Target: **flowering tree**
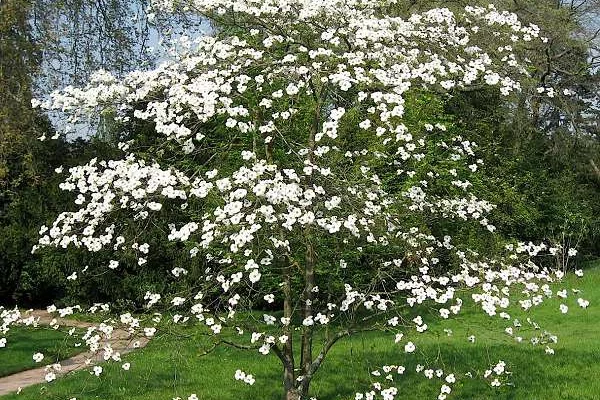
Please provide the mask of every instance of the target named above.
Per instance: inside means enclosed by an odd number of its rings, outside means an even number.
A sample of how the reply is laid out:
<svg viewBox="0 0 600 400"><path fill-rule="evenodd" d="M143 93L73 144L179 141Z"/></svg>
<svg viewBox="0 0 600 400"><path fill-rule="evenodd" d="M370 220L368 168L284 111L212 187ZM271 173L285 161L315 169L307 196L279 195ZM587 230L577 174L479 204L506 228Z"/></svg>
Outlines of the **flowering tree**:
<svg viewBox="0 0 600 400"><path fill-rule="evenodd" d="M475 156L476 145L441 122L406 118L421 93L437 95L490 84L508 97L528 75L517 50L521 43L539 39L537 26L521 24L515 15L489 8L469 7L456 14L446 9L435 9L403 19L391 0L259 1L199 0L186 3L186 7L218 24L214 36L184 37L171 45L172 58L153 70L132 72L121 82L101 70L85 88L68 87L40 104L46 110L62 110L73 125L85 118L112 113L125 127L143 127L152 132L150 151L132 140L122 142L123 159L90 162L70 169L60 188L76 193L77 210L60 214L51 227L42 227L39 246L80 247L96 253L106 249L115 253L106 267L117 270L132 252L138 264L144 264L152 250L144 241L143 227L160 220L167 207L180 209L189 220L169 223L165 240L182 242L191 257L201 258L204 270L193 294L168 299L178 311L172 322L205 324L216 342L275 354L282 363L285 399L307 399L312 380L335 342L357 332L376 329L391 332L390 344L405 353L415 352L415 334L427 334L428 326L418 310L421 303L433 306L444 320L460 312L463 302L458 290L464 287L490 316L512 304L510 285L523 290L520 306L530 308L553 294L546 283L557 278L556 274L528 260L546 247L520 244L507 248L507 257L488 261L443 233L442 222L481 224L481 235L494 233L487 216L494 206L471 193L469 178L483 162ZM394 397L397 391L392 378L355 398ZM120 320L132 330L153 336L155 327L140 328L140 321L126 313ZM442 371L441 400L449 393L457 377ZM183 5L179 2L161 1L153 4L157 12L167 12ZM501 362L494 366L492 384L497 386L506 366ZM185 265L176 265L171 274L183 279L189 272ZM147 293L148 308L163 300L160 293ZM282 306L280 312L256 312L271 302ZM240 369L234 377L251 384L255 378ZM385 373L405 371L403 365L383 366ZM5 327L18 318L6 316ZM95 340L92 349L105 353ZM492 36L494 48L484 48Z"/></svg>

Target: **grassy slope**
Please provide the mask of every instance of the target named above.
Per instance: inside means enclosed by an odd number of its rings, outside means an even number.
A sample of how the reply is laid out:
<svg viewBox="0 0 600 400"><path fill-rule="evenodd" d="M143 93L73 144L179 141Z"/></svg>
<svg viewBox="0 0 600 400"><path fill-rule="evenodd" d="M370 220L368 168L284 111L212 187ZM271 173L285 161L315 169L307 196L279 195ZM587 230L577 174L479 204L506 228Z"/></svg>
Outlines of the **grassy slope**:
<svg viewBox="0 0 600 400"><path fill-rule="evenodd" d="M490 364L504 359L513 373L511 380L514 386L494 390L480 380L462 379L454 386L453 399L579 400L600 398L600 348L600 274L600 266L587 270L584 279L569 278L561 287L582 289L581 296L591 301L591 307L583 311L576 306L576 296L564 301L571 309L565 316L558 311L559 302L552 299L531 316L559 338L554 357L544 354L544 347L517 343L501 332L508 322L490 318L475 311L468 311L458 319L430 327L438 336L429 335L416 340L422 357L408 356L398 347L390 346L390 337L375 333L358 336L342 341L333 350L313 384L313 395L322 400L351 399L355 390L368 390L370 376L369 371L384 363L403 363L412 370L399 380L402 400L436 399L440 384L414 374L415 359L426 360L431 369L441 367L450 372L483 371ZM130 372L121 371L118 365L108 365L104 376L97 378L84 371L45 386L46 398L63 399L76 396L78 400L93 399L170 399L177 396L185 398L191 393L197 393L200 399L280 399L280 368L275 357L223 347L207 356L200 356L201 337L157 338L147 348L124 357L133 364ZM246 386L232 379L237 368L253 373L257 379L253 386ZM24 390L20 395L2 397L2 400L16 399L29 400L40 398L40 386ZM469 334L477 334L477 340L473 345L465 339ZM449 337L443 332L443 328L453 329L453 335ZM524 321L526 317L513 310L513 315Z"/></svg>
<svg viewBox="0 0 600 400"><path fill-rule="evenodd" d="M25 328L17 327L11 329L6 336L8 340L6 347L0 349L0 377L8 375L17 372L38 367L42 365L53 363L79 353L83 349L78 349L68 344L73 341L66 339L67 335L63 332L56 331L50 328ZM44 354L44 359L41 364L33 362L32 355L38 351Z"/></svg>

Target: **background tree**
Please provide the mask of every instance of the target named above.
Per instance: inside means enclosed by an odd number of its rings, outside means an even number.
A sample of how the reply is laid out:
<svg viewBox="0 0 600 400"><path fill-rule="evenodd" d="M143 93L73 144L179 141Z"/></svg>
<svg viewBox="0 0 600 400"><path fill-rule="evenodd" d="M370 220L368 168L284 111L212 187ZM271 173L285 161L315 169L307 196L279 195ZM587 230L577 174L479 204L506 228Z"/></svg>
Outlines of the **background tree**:
<svg viewBox="0 0 600 400"><path fill-rule="evenodd" d="M40 148L37 138L49 130L49 126L39 112L31 109L32 87L33 76L39 67L40 58L39 49L33 41L28 23L30 7L27 1L10 0L0 3L0 224L2 231L0 242L0 302L8 301L16 286L22 267L23 253L27 253L27 241L32 245L37 229L29 224L26 214L16 219L12 217L18 202L26 200L19 197L20 191L40 184L43 167L34 157L35 148ZM36 230L32 232L23 226L23 222Z"/></svg>

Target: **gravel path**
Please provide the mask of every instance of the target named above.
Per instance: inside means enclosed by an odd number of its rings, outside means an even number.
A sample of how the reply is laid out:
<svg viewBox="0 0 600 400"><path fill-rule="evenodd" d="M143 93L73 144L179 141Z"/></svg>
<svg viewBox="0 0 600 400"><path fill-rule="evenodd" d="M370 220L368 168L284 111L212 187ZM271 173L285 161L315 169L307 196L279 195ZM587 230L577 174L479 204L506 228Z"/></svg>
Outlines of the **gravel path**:
<svg viewBox="0 0 600 400"><path fill-rule="evenodd" d="M25 387L45 382L46 366L28 370L0 378L0 396L15 392ZM144 337L132 337L127 331L116 329L112 333L111 337L108 341L114 350L122 355L128 353L137 348L143 347L147 344L148 339ZM84 352L70 358L59 361L62 367L60 372L56 375L63 375L69 372L87 368L89 360L95 363L104 361L102 358L102 351L95 354L89 352ZM56 318L58 324L62 327L72 327L86 329L97 324L61 318ZM39 317L38 325L49 325L55 317L42 310L35 310L23 316L25 317L30 316ZM139 346L134 347L134 342L138 342Z"/></svg>

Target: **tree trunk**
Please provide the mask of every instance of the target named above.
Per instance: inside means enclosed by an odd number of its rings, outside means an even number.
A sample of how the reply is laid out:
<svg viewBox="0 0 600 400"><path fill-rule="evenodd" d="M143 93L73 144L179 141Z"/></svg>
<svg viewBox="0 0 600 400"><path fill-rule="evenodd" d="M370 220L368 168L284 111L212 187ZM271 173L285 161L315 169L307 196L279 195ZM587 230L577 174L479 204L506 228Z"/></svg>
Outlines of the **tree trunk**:
<svg viewBox="0 0 600 400"><path fill-rule="evenodd" d="M296 385L297 384L293 367L290 367L290 365L284 365L284 389L285 391L284 400L302 400L301 391Z"/></svg>
<svg viewBox="0 0 600 400"><path fill-rule="evenodd" d="M287 389L285 395L285 400L301 400L300 391L296 388L292 387L294 388Z"/></svg>
<svg viewBox="0 0 600 400"><path fill-rule="evenodd" d="M313 316L312 302L314 299L313 289L315 285L314 269L315 267L315 257L313 248L310 237L307 237L307 247L305 261L304 279L303 308L303 315L305 319ZM309 373L312 362L312 336L313 330L312 326L304 326L302 334L301 351L301 372L304 378Z"/></svg>
<svg viewBox="0 0 600 400"><path fill-rule="evenodd" d="M293 333L289 325L284 325L283 331L284 335L288 336L288 341L284 344L283 353L283 359L284 375L283 379L285 392L285 400L292 400L301 399L295 385L296 385L294 353L293 350ZM283 288L284 296L284 317L291 320L292 316L292 303L291 280L291 267L288 261L284 271L284 284Z"/></svg>

